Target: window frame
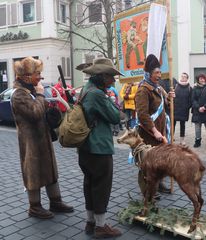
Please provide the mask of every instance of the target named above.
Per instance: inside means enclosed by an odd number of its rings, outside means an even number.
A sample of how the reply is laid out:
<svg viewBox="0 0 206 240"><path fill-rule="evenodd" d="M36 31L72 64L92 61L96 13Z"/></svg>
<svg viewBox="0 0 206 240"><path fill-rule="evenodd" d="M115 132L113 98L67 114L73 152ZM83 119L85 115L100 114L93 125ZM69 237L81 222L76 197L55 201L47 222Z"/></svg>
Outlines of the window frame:
<svg viewBox="0 0 206 240"><path fill-rule="evenodd" d="M28 0L24 1L20 1L19 4L19 15L20 25L27 25L32 24L36 22L36 1L34 0ZM23 13L24 15L23 6L24 4L28 4L29 3L33 3L34 5L34 20L26 22L24 22L24 17Z"/></svg>
<svg viewBox="0 0 206 240"><path fill-rule="evenodd" d="M56 0L55 2L56 6L55 11L56 22L62 25L69 26L70 22L69 24L69 2L65 0ZM66 6L65 7L65 18L66 22L64 23L62 20L61 4L62 5Z"/></svg>

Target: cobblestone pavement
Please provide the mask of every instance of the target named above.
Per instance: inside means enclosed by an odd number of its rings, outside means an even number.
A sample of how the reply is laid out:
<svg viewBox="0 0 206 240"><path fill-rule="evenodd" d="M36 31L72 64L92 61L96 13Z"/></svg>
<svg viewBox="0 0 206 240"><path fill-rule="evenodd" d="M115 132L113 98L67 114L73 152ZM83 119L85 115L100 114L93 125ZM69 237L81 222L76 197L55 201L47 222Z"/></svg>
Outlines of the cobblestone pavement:
<svg viewBox="0 0 206 240"><path fill-rule="evenodd" d="M82 189L82 185L83 177L77 162L77 154L75 149L64 149L60 147L58 143L54 143L56 155L58 161L59 179L63 200L75 207L75 212L71 214L56 214L54 218L50 220L41 220L28 217L27 211L28 207L27 195L24 191L22 181L19 160L17 135L14 128L0 126L0 131L0 239L7 240L38 240L42 239L57 240L71 239L72 240L82 240L93 239L84 234L85 218L84 201ZM117 212L128 205L128 191L134 199L141 199L141 195L137 183L137 169L135 166L126 164L129 151L128 147L124 145L119 145L115 143L116 154L114 156L114 175L113 186L107 216L107 220L111 225L119 227L124 234L118 240L134 240L138 239L143 240L168 239L184 239L179 236L175 237L170 233L166 232L164 236L160 236L158 229L152 233L148 233L145 225L138 223L124 226L118 223ZM165 207L192 207L188 199L175 183L174 193L170 195L163 195L158 205ZM191 147L194 143L194 126L188 123L186 128L187 130L186 143ZM194 150L199 154L203 161L205 161L206 141L204 130L202 147ZM42 203L45 208L48 208L48 201L44 189L42 192ZM206 199L206 177L203 178L202 185L203 198ZM179 132L177 128L175 137L177 144L179 141ZM201 211L206 212L206 204ZM166 179L166 184L170 181Z"/></svg>

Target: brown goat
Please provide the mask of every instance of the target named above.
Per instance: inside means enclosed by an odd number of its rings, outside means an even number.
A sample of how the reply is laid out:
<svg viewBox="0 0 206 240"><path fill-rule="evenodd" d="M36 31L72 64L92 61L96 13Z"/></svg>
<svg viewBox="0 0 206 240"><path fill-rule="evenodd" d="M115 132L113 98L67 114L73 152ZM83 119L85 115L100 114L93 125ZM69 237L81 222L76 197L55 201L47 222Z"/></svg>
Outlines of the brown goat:
<svg viewBox="0 0 206 240"><path fill-rule="evenodd" d="M146 182L146 188L144 194L144 208L141 213L141 216L146 216L148 213L148 201L151 201L157 190L157 187L161 179L167 176L173 177L175 179L179 186L192 202L194 207L192 222L188 231L188 233L193 232L196 228L196 226L204 200L202 198L201 193L200 182L204 173L205 168L203 164L197 155L191 150L187 147L175 144L161 144L158 146L148 148L148 145L144 144L142 139L139 135L136 129L132 130L126 130L123 136L117 139L117 143L123 143L127 144L132 148L135 159L139 167L142 171ZM140 148L140 155L135 153ZM141 155L143 159L139 159Z"/></svg>

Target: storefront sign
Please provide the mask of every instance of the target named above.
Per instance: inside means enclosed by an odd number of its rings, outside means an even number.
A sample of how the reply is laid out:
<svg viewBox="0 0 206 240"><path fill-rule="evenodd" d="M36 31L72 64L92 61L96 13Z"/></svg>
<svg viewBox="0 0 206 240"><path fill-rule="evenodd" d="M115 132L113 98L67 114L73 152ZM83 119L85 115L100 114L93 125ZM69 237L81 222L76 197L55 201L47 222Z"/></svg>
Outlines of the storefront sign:
<svg viewBox="0 0 206 240"><path fill-rule="evenodd" d="M27 39L29 37L28 33L20 31L18 33L14 33L10 32L5 34L0 37L0 42L10 41L21 40Z"/></svg>

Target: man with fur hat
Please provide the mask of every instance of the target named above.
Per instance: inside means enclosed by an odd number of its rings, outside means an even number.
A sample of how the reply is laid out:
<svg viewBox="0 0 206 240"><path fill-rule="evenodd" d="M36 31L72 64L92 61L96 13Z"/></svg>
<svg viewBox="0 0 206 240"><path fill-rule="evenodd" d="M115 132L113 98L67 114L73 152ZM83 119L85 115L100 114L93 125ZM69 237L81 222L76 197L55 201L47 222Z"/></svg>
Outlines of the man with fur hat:
<svg viewBox="0 0 206 240"><path fill-rule="evenodd" d="M48 108L48 103L45 99L44 93L44 89L40 81L42 79L41 74L43 66L43 61L35 59L31 57L27 57L20 61L15 62L14 67L16 78L14 82L14 89L11 100L12 109L17 128L20 152L21 167L24 185L27 189L30 207L29 210L29 216L45 219L51 218L55 215L51 212L73 212L73 207L66 205L62 200L58 183L58 174L56 161L48 125L45 118L45 113ZM40 189L45 186L46 187L46 191L50 201L50 209L48 210L44 209L41 204Z"/></svg>
<svg viewBox="0 0 206 240"><path fill-rule="evenodd" d="M82 104L88 124L92 129L87 139L79 149L79 165L84 175L84 192L87 215L87 222L85 228L86 234L93 234L97 238L103 238L116 237L121 235L121 232L117 229L111 227L105 223L105 213L106 213L112 186L113 166L113 161L112 154L114 154L113 137L110 124L118 124L120 121L120 113L118 109L111 99L107 95L107 89L111 84L115 82L114 75L121 75L121 73L115 69L111 60L106 58L94 59L93 64L85 68L76 68L83 70L83 72L92 75L83 90L83 94L87 93L83 99Z"/></svg>
<svg viewBox="0 0 206 240"><path fill-rule="evenodd" d="M159 84L159 80L161 76L160 64L157 58L152 53L146 58L145 67L144 65L145 75L144 80L141 82L136 95L136 105L137 115L140 123L139 128L139 135L143 138L145 143L154 146L161 144L166 135L166 116L165 109L164 105L169 103L169 98L167 94L164 90ZM166 188L161 181L159 185L159 192L170 193L170 189ZM174 97L174 92L170 92L171 96ZM153 118L154 115L157 115L156 119Z"/></svg>

